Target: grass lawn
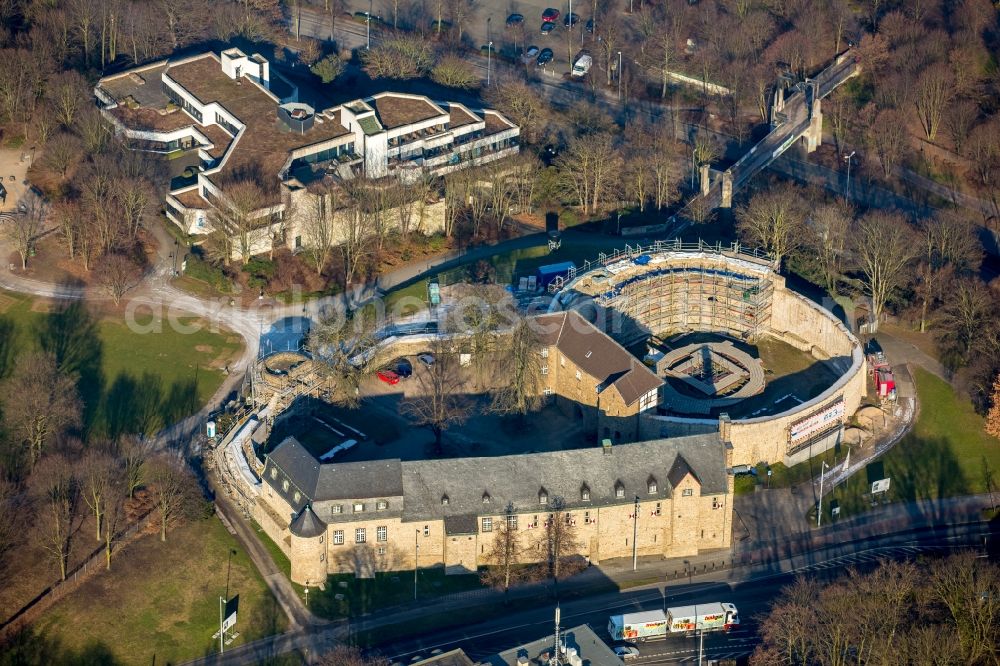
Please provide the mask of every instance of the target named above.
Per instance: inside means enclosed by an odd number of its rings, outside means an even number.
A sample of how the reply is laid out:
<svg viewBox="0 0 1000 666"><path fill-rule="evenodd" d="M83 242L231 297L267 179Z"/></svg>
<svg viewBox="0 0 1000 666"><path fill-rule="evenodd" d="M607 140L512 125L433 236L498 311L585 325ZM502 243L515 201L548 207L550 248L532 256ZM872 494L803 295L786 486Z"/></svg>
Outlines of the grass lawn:
<svg viewBox="0 0 1000 666"><path fill-rule="evenodd" d="M286 630L286 618L246 554L218 520L211 518L185 524L168 533L167 543L160 543L158 534L145 536L122 552L110 573L100 573L54 606L36 625L38 632L67 651L85 651L100 643L120 662L128 664L175 663L215 652L218 646L211 636L218 629L220 597L225 595L228 553L233 549L229 582L230 595L239 594L240 602L237 630L240 634L232 646Z"/></svg>
<svg viewBox="0 0 1000 666"><path fill-rule="evenodd" d="M946 497L987 492L987 474L992 476L990 484L995 493L1000 485L1000 440L983 433L983 417L975 413L970 402L956 393L947 382L919 368L914 375L920 406L920 413L913 430L883 457L885 473L891 480L891 488L884 500L901 501ZM841 517L862 512L870 506L866 475L862 472L835 490L831 497L840 501ZM829 501L824 504L825 517L829 516Z"/></svg>
<svg viewBox="0 0 1000 666"><path fill-rule="evenodd" d="M0 377L5 376L12 368L18 352L40 348L54 352L63 365L79 377L78 386L85 405L85 422L89 430L113 436L125 432L152 432L195 411L209 399L224 379L223 369L240 351L243 342L235 333L211 332L206 324L189 333L175 330L167 320L155 323L151 316L136 315L136 320L145 330L130 330L122 311L96 315L79 302L62 305L0 290L0 362ZM186 327L198 320L180 317L179 322Z"/></svg>

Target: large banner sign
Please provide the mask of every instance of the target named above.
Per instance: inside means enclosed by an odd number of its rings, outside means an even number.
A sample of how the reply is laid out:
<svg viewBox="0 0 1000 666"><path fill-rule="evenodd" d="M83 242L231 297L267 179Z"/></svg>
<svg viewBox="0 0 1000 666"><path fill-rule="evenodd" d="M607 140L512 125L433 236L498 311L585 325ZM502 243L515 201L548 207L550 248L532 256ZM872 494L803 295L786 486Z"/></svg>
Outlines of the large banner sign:
<svg viewBox="0 0 1000 666"><path fill-rule="evenodd" d="M804 441L816 434L829 429L834 425L842 422L845 412L845 404L842 397L833 403L826 406L790 426L790 443L794 445Z"/></svg>

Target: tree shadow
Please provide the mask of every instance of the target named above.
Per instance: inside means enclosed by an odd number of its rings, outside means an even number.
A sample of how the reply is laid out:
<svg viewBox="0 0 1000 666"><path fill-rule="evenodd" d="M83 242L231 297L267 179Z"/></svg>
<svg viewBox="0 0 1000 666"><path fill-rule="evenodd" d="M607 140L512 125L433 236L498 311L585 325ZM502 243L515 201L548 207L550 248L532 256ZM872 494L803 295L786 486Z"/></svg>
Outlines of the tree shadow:
<svg viewBox="0 0 1000 666"><path fill-rule="evenodd" d="M5 378L9 374L13 367L14 361L14 352L16 344L17 329L13 321L9 318L4 316L0 316L0 379Z"/></svg>
<svg viewBox="0 0 1000 666"><path fill-rule="evenodd" d="M905 501L915 501L960 495L968 492L969 484L948 442L940 439L924 439L911 435L898 444L897 448L901 456L887 459L886 464L888 476L892 479L893 493L898 499Z"/></svg>
<svg viewBox="0 0 1000 666"><path fill-rule="evenodd" d="M173 382L160 403L159 412L162 423L169 424L174 423L198 411L200 407L197 393L198 377L198 371L196 370L195 376L189 379L180 380Z"/></svg>
<svg viewBox="0 0 1000 666"><path fill-rule="evenodd" d="M82 648L78 650L64 646L58 638L36 630L29 625L14 634L0 646L0 666L115 666L122 663L105 642L94 640L90 641Z"/></svg>
<svg viewBox="0 0 1000 666"><path fill-rule="evenodd" d="M129 374L118 374L103 398L101 414L101 424L104 434L111 439L116 439L123 434L149 434L161 423L161 409L164 402L162 380L158 375L143 373L142 377L138 379Z"/></svg>
<svg viewBox="0 0 1000 666"><path fill-rule="evenodd" d="M64 304L41 320L38 326L37 335L41 348L55 356L58 366L63 372L76 374L78 388L84 404L83 415L84 430L89 432L97 415L104 384L104 379L101 367L103 348L97 321L81 301L71 301Z"/></svg>

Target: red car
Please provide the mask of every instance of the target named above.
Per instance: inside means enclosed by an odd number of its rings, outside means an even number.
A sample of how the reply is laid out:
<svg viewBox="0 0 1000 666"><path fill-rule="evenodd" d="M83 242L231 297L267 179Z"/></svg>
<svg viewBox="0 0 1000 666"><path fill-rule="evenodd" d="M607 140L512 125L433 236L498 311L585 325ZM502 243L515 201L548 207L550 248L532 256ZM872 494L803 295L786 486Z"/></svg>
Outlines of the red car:
<svg viewBox="0 0 1000 666"><path fill-rule="evenodd" d="M399 383L400 379L399 375L395 372L391 370L379 370L377 374L378 379L390 385L395 385Z"/></svg>
<svg viewBox="0 0 1000 666"><path fill-rule="evenodd" d="M542 16L542 21L547 23L551 23L556 22L560 15L560 10L553 8L548 8L543 11Z"/></svg>

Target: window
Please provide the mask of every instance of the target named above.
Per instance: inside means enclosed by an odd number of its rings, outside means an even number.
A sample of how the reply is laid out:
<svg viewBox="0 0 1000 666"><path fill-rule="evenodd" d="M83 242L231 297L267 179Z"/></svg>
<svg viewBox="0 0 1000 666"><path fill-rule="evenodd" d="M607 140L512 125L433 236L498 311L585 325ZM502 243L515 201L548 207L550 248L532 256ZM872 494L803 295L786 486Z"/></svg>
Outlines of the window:
<svg viewBox="0 0 1000 666"><path fill-rule="evenodd" d="M289 486L290 486L289 482L286 478L282 484L282 488L285 493L289 490Z"/></svg>
<svg viewBox="0 0 1000 666"><path fill-rule="evenodd" d="M449 498L447 494L443 494L441 498L441 504L444 505L448 505L449 502Z"/></svg>
<svg viewBox="0 0 1000 666"><path fill-rule="evenodd" d="M355 531L355 544L362 544L366 542L366 528L357 528Z"/></svg>
<svg viewBox="0 0 1000 666"><path fill-rule="evenodd" d="M491 500L491 498L488 492L484 492L483 496L482 497L482 502L485 504L489 504Z"/></svg>
<svg viewBox="0 0 1000 666"><path fill-rule="evenodd" d="M344 545L344 530L335 530L333 533L333 545Z"/></svg>
<svg viewBox="0 0 1000 666"><path fill-rule="evenodd" d="M582 379L581 373L578 369L575 374L575 377L578 381Z"/></svg>
<svg viewBox="0 0 1000 666"><path fill-rule="evenodd" d="M543 487L538 494L539 504L544 505L548 503L548 495L546 490Z"/></svg>
<svg viewBox="0 0 1000 666"><path fill-rule="evenodd" d="M321 553L320 556L320 560L321 562L325 561L325 553Z"/></svg>
<svg viewBox="0 0 1000 666"><path fill-rule="evenodd" d="M538 524L538 515L533 515L533 520L531 526L533 528L537 528Z"/></svg>
<svg viewBox="0 0 1000 666"><path fill-rule="evenodd" d="M554 391L549 387L545 387L543 390L543 395L544 395L548 396L553 395Z"/></svg>
<svg viewBox="0 0 1000 666"><path fill-rule="evenodd" d="M586 484L583 484L580 489L581 499L583 501L591 501L591 492L589 488Z"/></svg>
<svg viewBox="0 0 1000 666"><path fill-rule="evenodd" d="M625 489L623 484L619 480L615 485L614 489L616 498L623 498L625 495Z"/></svg>
<svg viewBox="0 0 1000 666"><path fill-rule="evenodd" d="M651 477L647 480L648 494L657 494L657 482L655 478Z"/></svg>
<svg viewBox="0 0 1000 666"><path fill-rule="evenodd" d="M549 371L549 369L547 365L543 365L541 368L541 374L543 375L547 375Z"/></svg>
<svg viewBox="0 0 1000 666"><path fill-rule="evenodd" d="M661 503L657 502L655 506L654 513L655 516L660 516L661 514Z"/></svg>
<svg viewBox="0 0 1000 666"><path fill-rule="evenodd" d="M387 542L387 526L377 526L377 536L376 538L377 542Z"/></svg>
<svg viewBox="0 0 1000 666"><path fill-rule="evenodd" d="M720 505L718 498L713 498L712 507L712 509L718 509Z"/></svg>
<svg viewBox="0 0 1000 666"><path fill-rule="evenodd" d="M322 534L319 539L319 543L321 543L321 545L324 541L324 537Z"/></svg>
<svg viewBox="0 0 1000 666"><path fill-rule="evenodd" d="M376 510L380 511L385 510L387 509L387 505L388 505L386 500L378 500L376 506Z"/></svg>
<svg viewBox="0 0 1000 666"><path fill-rule="evenodd" d="M689 488L688 489L684 489L682 492L682 496L686 497L694 495L693 494L693 489Z"/></svg>
<svg viewBox="0 0 1000 666"><path fill-rule="evenodd" d="M540 352L540 356L543 358L548 358L549 354L549 351L547 347L543 348Z"/></svg>
<svg viewBox="0 0 1000 666"><path fill-rule="evenodd" d="M270 473L272 479L276 481L278 474L277 468L273 467L272 466Z"/></svg>
<svg viewBox="0 0 1000 666"><path fill-rule="evenodd" d="M301 493L297 491L296 491L293 496L293 500L295 503L299 503L301 499Z"/></svg>
<svg viewBox="0 0 1000 666"><path fill-rule="evenodd" d="M377 554L380 555L385 555L386 553L386 548L384 547L378 547L377 550Z"/></svg>
<svg viewBox="0 0 1000 666"><path fill-rule="evenodd" d="M560 363L561 367L565 367L566 361L565 356L560 355Z"/></svg>
<svg viewBox="0 0 1000 666"><path fill-rule="evenodd" d="M488 517L484 517L482 520L482 533L492 532L492 518Z"/></svg>
<svg viewBox="0 0 1000 666"><path fill-rule="evenodd" d="M425 537L429 536L429 526L427 525L425 525L423 529L423 533Z"/></svg>
<svg viewBox="0 0 1000 666"><path fill-rule="evenodd" d="M585 510L584 515L584 524L589 524L591 523L590 512Z"/></svg>
<svg viewBox="0 0 1000 666"><path fill-rule="evenodd" d="M356 513L365 511L364 510L364 504L359 502L353 504L353 511Z"/></svg>
<svg viewBox="0 0 1000 666"><path fill-rule="evenodd" d="M518 519L517 515L509 515L506 517L508 529L513 530L518 530Z"/></svg>
<svg viewBox="0 0 1000 666"><path fill-rule="evenodd" d="M339 505L335 505L331 506L330 510L331 514L341 514L343 510L343 506L338 504Z"/></svg>

